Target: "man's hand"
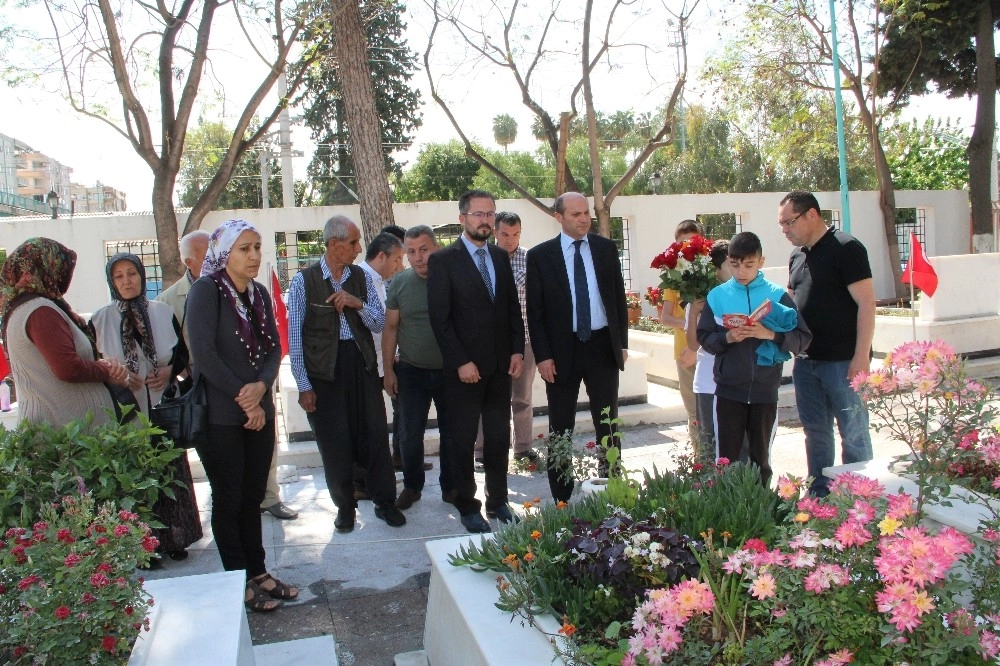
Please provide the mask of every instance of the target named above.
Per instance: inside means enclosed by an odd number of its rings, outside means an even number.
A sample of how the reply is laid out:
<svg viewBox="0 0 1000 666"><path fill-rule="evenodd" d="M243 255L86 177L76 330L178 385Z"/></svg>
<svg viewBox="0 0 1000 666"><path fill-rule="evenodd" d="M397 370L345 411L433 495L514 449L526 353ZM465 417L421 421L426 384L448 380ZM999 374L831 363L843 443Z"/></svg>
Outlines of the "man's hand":
<svg viewBox="0 0 1000 666"><path fill-rule="evenodd" d="M314 390L305 391L299 392L298 403L306 413L313 413L316 409L316 395Z"/></svg>
<svg viewBox="0 0 1000 666"><path fill-rule="evenodd" d="M554 361L551 359L539 362L538 362L536 366L541 377L548 383L554 383L556 372Z"/></svg>
<svg viewBox="0 0 1000 666"><path fill-rule="evenodd" d="M245 412L249 412L254 406L259 406L267 388L265 384L261 381L245 384L235 399L238 404Z"/></svg>
<svg viewBox="0 0 1000 666"><path fill-rule="evenodd" d="M854 379L856 375L862 372L869 372L871 368L871 364L867 355L860 358L856 357L852 358L848 368L847 378L849 381Z"/></svg>
<svg viewBox="0 0 1000 666"><path fill-rule="evenodd" d="M622 351L623 361L623 365L628 359L628 349L623 349Z"/></svg>
<svg viewBox="0 0 1000 666"><path fill-rule="evenodd" d="M363 309L364 304L361 300L345 291L341 288L325 300L330 303L337 309L338 313L343 312L344 308L352 308L358 310Z"/></svg>
<svg viewBox="0 0 1000 666"><path fill-rule="evenodd" d="M508 374L514 379L519 378L523 370L523 357L519 354L512 354L509 367Z"/></svg>
<svg viewBox="0 0 1000 666"><path fill-rule="evenodd" d="M684 368L690 368L695 366L697 359L696 352L693 352L689 347L685 346L677 362Z"/></svg>
<svg viewBox="0 0 1000 666"><path fill-rule="evenodd" d="M386 367L384 368L383 385L384 389L392 398L396 398L398 393L398 381L393 369Z"/></svg>
<svg viewBox="0 0 1000 666"><path fill-rule="evenodd" d="M466 383L477 383L480 379L480 375L477 367L474 362L471 361L458 368L458 375L461 382Z"/></svg>

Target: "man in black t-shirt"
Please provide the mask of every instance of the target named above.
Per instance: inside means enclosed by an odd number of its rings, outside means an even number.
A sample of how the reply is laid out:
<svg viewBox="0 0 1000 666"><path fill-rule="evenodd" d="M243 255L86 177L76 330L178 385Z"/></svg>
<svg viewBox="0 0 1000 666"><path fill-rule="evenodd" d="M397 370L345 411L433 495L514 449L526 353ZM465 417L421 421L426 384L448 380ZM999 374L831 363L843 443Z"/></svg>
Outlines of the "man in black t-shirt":
<svg viewBox="0 0 1000 666"><path fill-rule="evenodd" d="M800 313L813 335L811 345L795 361L793 375L798 413L805 435L809 477L813 479L809 492L819 496L827 495L829 479L822 475L823 468L833 465L835 447L833 425L835 419L842 442L842 460L844 464L871 460L873 456L867 409L849 383L856 374L869 369L875 317L875 299L872 274L865 247L852 236L827 226L815 197L810 192L794 191L784 197L779 204L778 219L784 235L796 247L789 260L789 288Z"/></svg>

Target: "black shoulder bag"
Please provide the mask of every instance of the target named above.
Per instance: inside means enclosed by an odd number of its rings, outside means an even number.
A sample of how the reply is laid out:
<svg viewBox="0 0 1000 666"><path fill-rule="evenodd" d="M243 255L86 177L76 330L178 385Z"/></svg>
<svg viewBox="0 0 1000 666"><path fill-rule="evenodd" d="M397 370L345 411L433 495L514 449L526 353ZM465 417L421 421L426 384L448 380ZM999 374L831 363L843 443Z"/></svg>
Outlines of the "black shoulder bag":
<svg viewBox="0 0 1000 666"><path fill-rule="evenodd" d="M151 408L150 419L153 425L165 431L165 437L171 439L176 447L191 448L202 446L208 442L208 411L207 388L204 378L199 372L195 377L188 362L187 369L189 377L194 377L193 383L187 391L178 395L179 388L176 382L172 382L165 390L158 404ZM181 324L181 330L186 319L187 300Z"/></svg>

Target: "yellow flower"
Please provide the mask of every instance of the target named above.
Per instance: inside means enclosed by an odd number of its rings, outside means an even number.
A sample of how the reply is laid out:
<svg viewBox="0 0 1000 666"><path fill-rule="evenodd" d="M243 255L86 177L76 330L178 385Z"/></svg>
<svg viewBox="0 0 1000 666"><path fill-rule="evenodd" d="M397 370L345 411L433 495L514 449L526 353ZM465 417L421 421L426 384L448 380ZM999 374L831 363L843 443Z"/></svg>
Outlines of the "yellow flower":
<svg viewBox="0 0 1000 666"><path fill-rule="evenodd" d="M810 515L806 512L798 512L794 518L794 522L801 523L805 523L810 519Z"/></svg>
<svg viewBox="0 0 1000 666"><path fill-rule="evenodd" d="M886 536L893 535L902 526L902 522L897 519L887 516L883 520L878 523L881 535Z"/></svg>
<svg viewBox="0 0 1000 666"><path fill-rule="evenodd" d="M542 533L538 530L534 530L531 534L531 536L534 540L538 540L542 537Z"/></svg>

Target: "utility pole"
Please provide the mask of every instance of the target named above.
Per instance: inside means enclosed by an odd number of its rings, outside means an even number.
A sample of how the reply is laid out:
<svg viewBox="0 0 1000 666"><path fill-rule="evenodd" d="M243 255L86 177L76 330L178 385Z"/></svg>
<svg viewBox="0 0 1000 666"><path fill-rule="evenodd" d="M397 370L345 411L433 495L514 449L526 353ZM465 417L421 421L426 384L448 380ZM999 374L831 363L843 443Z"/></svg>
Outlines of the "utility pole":
<svg viewBox="0 0 1000 666"><path fill-rule="evenodd" d="M292 147L290 135L290 120L287 97L287 80L285 72L281 72L277 83L279 98L285 102L279 116L279 142L281 162L282 193L283 207L288 208L294 207L294 183L292 161ZM267 201L265 192L265 202ZM268 208L265 203L264 208Z"/></svg>

